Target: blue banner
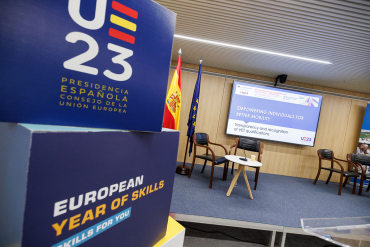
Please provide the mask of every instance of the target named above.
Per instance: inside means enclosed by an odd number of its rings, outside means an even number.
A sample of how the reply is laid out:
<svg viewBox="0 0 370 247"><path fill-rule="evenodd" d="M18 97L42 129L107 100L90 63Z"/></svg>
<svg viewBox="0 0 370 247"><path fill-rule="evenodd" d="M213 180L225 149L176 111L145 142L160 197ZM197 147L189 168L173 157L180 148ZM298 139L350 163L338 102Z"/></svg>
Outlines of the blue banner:
<svg viewBox="0 0 370 247"><path fill-rule="evenodd" d="M26 150L29 155L29 163L21 173L27 174L27 180L26 197L22 197L22 201L13 202L17 205L25 205L22 229L22 246L71 246L87 241L86 246L114 246L143 247L152 246L165 236L170 207L174 178L173 165L176 161L179 132L170 132L164 131L160 133L110 131L98 132L85 130L80 132L50 131L33 131L30 150Z"/></svg>
<svg viewBox="0 0 370 247"><path fill-rule="evenodd" d="M370 103L368 103L366 109L362 126L358 145L356 149L356 154L361 154L370 156ZM366 174L370 174L370 166L364 166L364 167ZM369 181L365 180L364 181L364 185L365 187L369 186ZM360 184L360 179L358 179L356 183ZM351 182L353 183L355 179L351 178Z"/></svg>
<svg viewBox="0 0 370 247"><path fill-rule="evenodd" d="M79 233L76 234L67 239L60 242L52 246L53 247L75 246L78 246L83 243L91 239L101 233L107 230L117 224L130 217L131 213L131 207L127 209L126 209L107 219L98 223L91 227L84 230Z"/></svg>
<svg viewBox="0 0 370 247"><path fill-rule="evenodd" d="M367 107L365 113L362 127L362 131L365 131L370 132L370 105L368 102Z"/></svg>
<svg viewBox="0 0 370 247"><path fill-rule="evenodd" d="M358 154L370 155L370 105L368 102L367 107L365 113L362 127L359 140L358 146L356 152ZM366 172L369 173L370 171L368 171ZM370 166L369 169L370 170Z"/></svg>
<svg viewBox="0 0 370 247"><path fill-rule="evenodd" d="M1 49L0 64L0 121L103 128L161 132L166 92L170 65L176 15L172 12L151 0L101 0L93 1L71 0L56 1L42 0L0 1L0 45Z"/></svg>

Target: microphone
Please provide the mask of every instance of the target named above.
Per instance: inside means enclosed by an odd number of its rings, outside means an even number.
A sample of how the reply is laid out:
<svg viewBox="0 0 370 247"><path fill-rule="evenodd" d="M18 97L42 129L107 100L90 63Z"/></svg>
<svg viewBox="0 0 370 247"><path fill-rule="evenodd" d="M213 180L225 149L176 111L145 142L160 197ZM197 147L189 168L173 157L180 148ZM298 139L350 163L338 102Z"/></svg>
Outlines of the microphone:
<svg viewBox="0 0 370 247"><path fill-rule="evenodd" d="M244 151L245 158L238 158L243 161L248 161L248 159L246 157L245 149L244 144L246 143L242 143L242 147Z"/></svg>

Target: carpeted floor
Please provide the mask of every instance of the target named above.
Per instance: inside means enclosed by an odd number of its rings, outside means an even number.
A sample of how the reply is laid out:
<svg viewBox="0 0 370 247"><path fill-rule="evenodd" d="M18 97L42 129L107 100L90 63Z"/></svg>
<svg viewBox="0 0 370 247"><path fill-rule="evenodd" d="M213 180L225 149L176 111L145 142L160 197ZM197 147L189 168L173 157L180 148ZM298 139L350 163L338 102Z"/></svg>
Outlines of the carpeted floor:
<svg viewBox="0 0 370 247"><path fill-rule="evenodd" d="M247 188L245 184L243 176L239 176L237 185L228 198L226 194L232 179L229 168L228 180L222 181L223 168L219 167L215 168L213 183L213 189L209 189L210 173L211 169L208 165L203 174L201 173L202 165L195 165L191 178L176 174L175 179L172 201L170 211L174 213L205 216L276 225L291 227L301 227L300 218L307 218L353 217L366 216L370 216L370 193L364 190L362 196L357 196L358 188L355 195L351 194L352 186L348 185L342 189L342 195L338 197L338 183L331 182L327 185L322 181L318 181L316 185L313 185L313 180L308 179L260 173L257 191L251 190L255 200L250 200ZM247 174L250 185L253 190L254 185L254 172L247 171Z"/></svg>
<svg viewBox="0 0 370 247"><path fill-rule="evenodd" d="M226 247L224 246L233 247L265 247L265 245L256 244L252 243L247 243L234 241L224 240L219 240L207 238L189 237L185 237L184 243L184 247Z"/></svg>

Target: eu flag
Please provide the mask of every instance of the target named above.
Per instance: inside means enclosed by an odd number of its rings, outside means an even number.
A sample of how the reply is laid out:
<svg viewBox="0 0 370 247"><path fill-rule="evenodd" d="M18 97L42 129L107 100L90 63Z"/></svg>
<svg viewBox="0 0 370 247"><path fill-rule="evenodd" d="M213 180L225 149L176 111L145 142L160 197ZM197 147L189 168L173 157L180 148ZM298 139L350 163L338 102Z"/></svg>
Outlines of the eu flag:
<svg viewBox="0 0 370 247"><path fill-rule="evenodd" d="M199 99L200 87L201 81L202 63L200 63L199 68L198 76L196 84L194 90L192 102L189 114L188 124L187 122L188 128L187 135L190 140L189 157L192 151L193 143L192 137L195 131L196 121L197 114L198 110Z"/></svg>

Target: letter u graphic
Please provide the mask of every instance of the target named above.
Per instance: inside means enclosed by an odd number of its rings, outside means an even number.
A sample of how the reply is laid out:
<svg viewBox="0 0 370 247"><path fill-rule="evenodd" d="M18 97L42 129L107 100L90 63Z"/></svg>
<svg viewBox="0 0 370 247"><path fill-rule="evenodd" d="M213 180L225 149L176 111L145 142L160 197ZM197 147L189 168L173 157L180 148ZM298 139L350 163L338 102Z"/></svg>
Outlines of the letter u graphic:
<svg viewBox="0 0 370 247"><path fill-rule="evenodd" d="M95 15L94 19L90 21L88 21L81 17L80 10L81 0L69 0L68 9L70 15L73 20L79 25L87 29L96 30L100 28L104 25L106 12L107 0L96 0L96 4Z"/></svg>

